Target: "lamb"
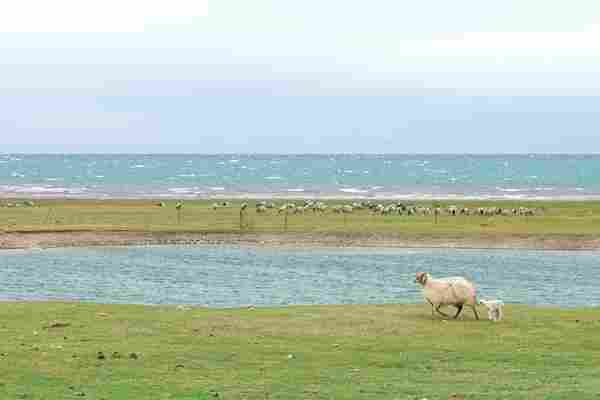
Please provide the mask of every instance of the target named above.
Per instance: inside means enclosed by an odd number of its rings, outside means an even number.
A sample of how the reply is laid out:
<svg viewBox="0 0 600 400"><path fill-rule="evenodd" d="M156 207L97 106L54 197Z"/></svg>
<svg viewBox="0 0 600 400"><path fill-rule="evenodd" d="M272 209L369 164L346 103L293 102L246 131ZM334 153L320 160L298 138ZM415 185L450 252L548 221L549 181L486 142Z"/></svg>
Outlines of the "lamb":
<svg viewBox="0 0 600 400"><path fill-rule="evenodd" d="M428 273L422 272L416 272L415 282L422 286L424 298L432 305L432 316L436 312L445 317L450 317L439 309L442 307L450 305L456 307L457 311L453 318L456 319L462 311L464 305L470 306L473 310L476 319L478 320L479 318L476 308L477 303L476 298L476 290L473 284L463 277L453 277L434 279Z"/></svg>
<svg viewBox="0 0 600 400"><path fill-rule="evenodd" d="M497 322L503 319L503 305L504 303L500 300L480 300L478 304L482 304L487 307L488 311L488 319Z"/></svg>

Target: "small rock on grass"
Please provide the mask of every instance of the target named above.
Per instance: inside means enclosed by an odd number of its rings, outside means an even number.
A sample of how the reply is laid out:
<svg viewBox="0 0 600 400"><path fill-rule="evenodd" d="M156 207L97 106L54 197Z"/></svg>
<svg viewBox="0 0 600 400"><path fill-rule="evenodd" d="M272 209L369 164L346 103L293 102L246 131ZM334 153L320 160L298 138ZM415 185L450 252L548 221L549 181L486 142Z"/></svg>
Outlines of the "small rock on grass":
<svg viewBox="0 0 600 400"><path fill-rule="evenodd" d="M69 327L71 324L69 322L61 321L53 321L46 326L46 328L50 329L55 328L62 328Z"/></svg>

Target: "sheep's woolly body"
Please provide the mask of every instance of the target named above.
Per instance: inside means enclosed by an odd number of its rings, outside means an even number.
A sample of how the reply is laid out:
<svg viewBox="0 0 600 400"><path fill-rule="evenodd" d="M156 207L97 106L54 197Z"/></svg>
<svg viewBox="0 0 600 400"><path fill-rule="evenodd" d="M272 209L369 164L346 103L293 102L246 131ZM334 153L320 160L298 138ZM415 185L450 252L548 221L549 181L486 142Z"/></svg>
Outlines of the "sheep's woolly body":
<svg viewBox="0 0 600 400"><path fill-rule="evenodd" d="M416 281L422 285L423 293L424 298L432 305L432 314L434 310L442 315L447 316L438 309L443 306L454 306L458 309L455 318L460 314L464 305L471 307L477 319L479 318L475 307L477 305L476 296L476 291L474 285L469 281L462 277L452 277L433 279L429 274L420 272L416 274Z"/></svg>
<svg viewBox="0 0 600 400"><path fill-rule="evenodd" d="M434 279L430 278L423 287L423 295L428 301L436 305L458 305L463 304L472 305L476 305L476 298L475 289L471 283L464 278L460 277L451 277L447 278Z"/></svg>

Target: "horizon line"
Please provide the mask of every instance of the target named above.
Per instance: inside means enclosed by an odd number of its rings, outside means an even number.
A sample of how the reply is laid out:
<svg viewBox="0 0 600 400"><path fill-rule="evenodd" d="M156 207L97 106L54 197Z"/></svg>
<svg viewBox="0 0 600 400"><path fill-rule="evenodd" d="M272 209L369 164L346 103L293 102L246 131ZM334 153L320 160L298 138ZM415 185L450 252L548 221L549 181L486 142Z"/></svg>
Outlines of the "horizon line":
<svg viewBox="0 0 600 400"><path fill-rule="evenodd" d="M372 156L383 155L406 156L508 156L512 155L529 156L545 156L549 155L556 156L600 156L600 152L504 152L467 152L463 153L449 152L397 152L313 152L308 152L292 153L284 152L280 153L274 152L224 152L218 153L212 152L208 153L194 152L0 152L0 156L21 155L41 156L64 155L120 155L127 156L132 155L155 156L178 156L183 155L206 156L221 156L225 155L238 156L333 156L356 155Z"/></svg>

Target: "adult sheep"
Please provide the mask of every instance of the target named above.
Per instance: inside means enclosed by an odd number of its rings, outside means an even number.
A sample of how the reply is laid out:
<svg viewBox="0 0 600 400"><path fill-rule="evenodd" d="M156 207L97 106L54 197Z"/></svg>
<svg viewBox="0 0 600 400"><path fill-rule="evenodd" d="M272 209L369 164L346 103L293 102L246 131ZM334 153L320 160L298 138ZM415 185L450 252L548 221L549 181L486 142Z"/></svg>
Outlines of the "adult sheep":
<svg viewBox="0 0 600 400"><path fill-rule="evenodd" d="M457 319L465 305L470 306L473 310L476 319L480 319L476 309L477 302L476 297L476 291L473 283L462 277L453 277L433 279L430 274L423 272L417 272L415 282L421 284L424 298L432 305L432 314L433 316L434 310L445 317L451 317L439 310L443 306L453 306L457 308L457 311L453 318Z"/></svg>

